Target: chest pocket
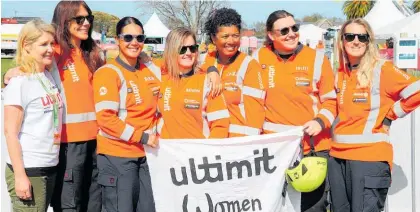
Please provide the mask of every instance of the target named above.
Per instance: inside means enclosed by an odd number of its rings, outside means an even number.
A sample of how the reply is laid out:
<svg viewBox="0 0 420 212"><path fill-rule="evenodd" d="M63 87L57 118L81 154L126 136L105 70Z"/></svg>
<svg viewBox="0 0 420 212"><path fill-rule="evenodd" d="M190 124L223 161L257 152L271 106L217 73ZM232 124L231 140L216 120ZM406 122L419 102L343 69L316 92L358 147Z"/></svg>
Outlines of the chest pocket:
<svg viewBox="0 0 420 212"><path fill-rule="evenodd" d="M237 70L226 70L223 74L223 82L224 90L223 94L224 94L226 98L227 104L239 104L241 99L241 89L240 85L237 84Z"/></svg>
<svg viewBox="0 0 420 212"><path fill-rule="evenodd" d="M312 79L311 81L312 76L309 75L307 71L296 71L292 73L292 77L291 82L293 83L292 87L293 86L298 90L296 91L302 92L306 94L308 94L312 92Z"/></svg>
<svg viewBox="0 0 420 212"><path fill-rule="evenodd" d="M353 92L350 92L349 98L351 98L352 109L348 111L350 112L352 116L361 117L366 116L366 114L370 111L371 107L370 103L371 99L371 93L372 92L367 89L359 89L355 88L354 90L353 88Z"/></svg>

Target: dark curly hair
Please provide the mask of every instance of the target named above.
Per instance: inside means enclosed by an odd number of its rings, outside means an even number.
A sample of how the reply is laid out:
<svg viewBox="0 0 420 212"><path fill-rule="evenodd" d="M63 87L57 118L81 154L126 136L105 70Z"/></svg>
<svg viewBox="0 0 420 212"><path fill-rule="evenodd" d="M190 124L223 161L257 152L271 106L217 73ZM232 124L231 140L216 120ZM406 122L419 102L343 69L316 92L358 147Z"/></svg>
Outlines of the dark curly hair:
<svg viewBox="0 0 420 212"><path fill-rule="evenodd" d="M210 13L205 23L204 29L206 34L211 38L212 34L213 36L218 32L218 28L228 26L226 27L232 26L236 26L240 32L241 28L241 24L242 24L241 16L236 10L228 8L221 8L216 10L215 10Z"/></svg>

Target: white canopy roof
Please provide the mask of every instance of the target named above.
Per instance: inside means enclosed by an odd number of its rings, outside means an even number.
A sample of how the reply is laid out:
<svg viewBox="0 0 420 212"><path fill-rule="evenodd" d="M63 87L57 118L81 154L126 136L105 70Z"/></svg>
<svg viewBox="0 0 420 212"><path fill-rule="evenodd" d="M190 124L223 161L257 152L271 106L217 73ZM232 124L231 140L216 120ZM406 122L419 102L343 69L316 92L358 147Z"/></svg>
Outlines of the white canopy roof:
<svg viewBox="0 0 420 212"><path fill-rule="evenodd" d="M376 37L379 38L388 38L393 36L397 36L401 33L408 33L408 37L409 36L415 35L420 38L420 12L395 22L389 25L387 25L379 29L375 32Z"/></svg>
<svg viewBox="0 0 420 212"><path fill-rule="evenodd" d="M370 25L375 33L379 28L380 28L393 23L406 17L395 5L392 1L393 0L377 0L373 8L371 10L364 18Z"/></svg>
<svg viewBox="0 0 420 212"><path fill-rule="evenodd" d="M315 48L318 42L318 41L323 40L323 33L327 32L326 31L325 29L318 27L312 24L306 24L300 26L299 35L299 40L302 44L306 45L306 44L309 40L310 47Z"/></svg>
<svg viewBox="0 0 420 212"><path fill-rule="evenodd" d="M153 14L144 26L145 33L147 37L159 37L166 38L168 34L170 31L162 22L159 18L156 13L153 13Z"/></svg>

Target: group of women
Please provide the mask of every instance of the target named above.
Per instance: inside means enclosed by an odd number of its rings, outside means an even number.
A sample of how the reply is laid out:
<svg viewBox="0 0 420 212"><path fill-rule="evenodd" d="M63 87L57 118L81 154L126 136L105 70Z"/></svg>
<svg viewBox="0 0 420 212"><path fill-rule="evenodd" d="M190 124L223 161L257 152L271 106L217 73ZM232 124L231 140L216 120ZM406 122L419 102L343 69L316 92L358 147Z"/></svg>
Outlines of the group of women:
<svg viewBox="0 0 420 212"><path fill-rule="evenodd" d="M147 33L139 20L133 17L124 17L116 25L119 54L117 58L105 62L90 35L94 18L87 4L82 1L60 1L54 12L53 27L40 21L32 21L25 25L20 35L16 60L18 67L6 74L5 80L8 85L4 92L5 118L5 132L9 153L6 180L14 209L21 211L46 211L50 202L55 211L142 211L155 212L151 182L143 145L157 146L160 138L170 139L191 138L199 139L224 138L280 132L300 126L304 127L303 150L306 155L312 149L319 156L328 158L328 180L314 192L302 193L301 211L327 211L327 196L330 191L333 211L381 211L391 182L392 146L389 142L388 129L392 121L414 110L420 103L420 81L379 58L371 28L363 19L348 20L341 28L338 42L340 66L335 76L323 51L311 49L299 43L299 25L295 21L293 15L283 10L273 12L266 21L267 37L266 44L251 57L238 50L240 45L241 17L235 10L226 8L217 9L210 14L205 24L205 30L217 50L206 53L204 61L198 62L199 55L196 37L191 30L184 28L172 29L167 38L162 61L139 60ZM332 135L330 129L337 116L337 122Z"/></svg>

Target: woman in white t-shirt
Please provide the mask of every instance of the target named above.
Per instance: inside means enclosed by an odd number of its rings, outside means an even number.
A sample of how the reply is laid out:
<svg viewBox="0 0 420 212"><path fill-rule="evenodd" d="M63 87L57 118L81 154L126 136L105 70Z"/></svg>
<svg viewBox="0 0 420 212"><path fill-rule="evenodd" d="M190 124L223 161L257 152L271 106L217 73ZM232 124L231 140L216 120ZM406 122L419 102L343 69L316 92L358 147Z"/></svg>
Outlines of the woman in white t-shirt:
<svg viewBox="0 0 420 212"><path fill-rule="evenodd" d="M11 79L4 91L4 128L8 151L6 174L6 181L14 211L46 211L50 202L56 174L56 167L58 163L59 147L59 142L61 130L62 100L52 76L48 70L53 58L54 28L50 25L38 20L26 23L19 35L16 59L17 64L25 75Z"/></svg>

